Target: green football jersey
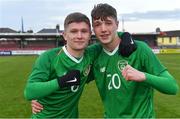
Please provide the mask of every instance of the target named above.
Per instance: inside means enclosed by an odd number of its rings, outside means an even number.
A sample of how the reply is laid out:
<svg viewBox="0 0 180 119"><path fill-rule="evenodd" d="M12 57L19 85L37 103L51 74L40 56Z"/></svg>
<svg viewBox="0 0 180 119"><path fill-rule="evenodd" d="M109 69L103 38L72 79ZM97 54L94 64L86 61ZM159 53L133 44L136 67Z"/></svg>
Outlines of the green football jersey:
<svg viewBox="0 0 180 119"><path fill-rule="evenodd" d="M94 59L96 57L97 52L95 52L93 48L87 48L85 51L83 56L79 59L77 59L73 57L69 54L64 45L64 47L60 48L56 48L48 51L42 54L37 60L34 66L31 74L28 80L27 87L26 85L25 92L25 97L29 100L36 99L39 103L43 105L43 109L40 113L34 114L31 116L34 118L58 118L56 117L65 118L77 118L78 116L78 105L79 99L82 93L84 86L88 81L87 78L92 64ZM80 71L80 76L81 80L79 86L74 86L62 88L59 88L59 86L56 78L64 75L69 71L73 69L81 70Z"/></svg>
<svg viewBox="0 0 180 119"><path fill-rule="evenodd" d="M122 56L118 54L118 46L113 52L109 52L104 49L103 49L98 57L95 62L94 67L94 74L97 87L104 105L105 110L105 114L104 116L108 118L124 118L122 117L130 118L134 117L138 118L139 117L143 117L150 118L155 117L153 102L153 87L147 83L145 82L126 81L122 75L121 72L124 67L128 64L140 71L144 72L148 72L150 74L157 75L166 70L166 69L160 62L149 47L144 43L140 41L136 41L137 46L137 50L127 58Z"/></svg>

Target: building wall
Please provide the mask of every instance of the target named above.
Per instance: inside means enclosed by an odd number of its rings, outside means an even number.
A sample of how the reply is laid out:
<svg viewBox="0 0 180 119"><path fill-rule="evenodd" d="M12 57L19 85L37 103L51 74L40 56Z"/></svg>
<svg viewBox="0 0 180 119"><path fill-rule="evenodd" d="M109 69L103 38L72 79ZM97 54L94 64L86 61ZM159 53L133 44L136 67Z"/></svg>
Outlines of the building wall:
<svg viewBox="0 0 180 119"><path fill-rule="evenodd" d="M177 45L177 37L159 37L157 38L158 46L160 46L165 45L163 46L167 45L168 46L173 45Z"/></svg>
<svg viewBox="0 0 180 119"><path fill-rule="evenodd" d="M180 37L177 37L177 45L180 46Z"/></svg>

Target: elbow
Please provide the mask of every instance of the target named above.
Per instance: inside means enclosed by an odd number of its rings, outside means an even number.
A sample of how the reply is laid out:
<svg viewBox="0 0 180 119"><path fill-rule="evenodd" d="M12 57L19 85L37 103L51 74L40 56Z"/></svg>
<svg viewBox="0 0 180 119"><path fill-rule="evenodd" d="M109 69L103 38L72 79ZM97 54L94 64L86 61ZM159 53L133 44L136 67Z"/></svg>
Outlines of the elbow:
<svg viewBox="0 0 180 119"><path fill-rule="evenodd" d="M177 94L179 90L179 86L176 84L173 95L176 95Z"/></svg>
<svg viewBox="0 0 180 119"><path fill-rule="evenodd" d="M30 91L29 93L26 89L24 92L24 98L29 101L33 99L32 98L30 95Z"/></svg>
<svg viewBox="0 0 180 119"><path fill-rule="evenodd" d="M165 93L171 95L176 95L177 94L179 90L179 87L176 83L170 90Z"/></svg>
<svg viewBox="0 0 180 119"><path fill-rule="evenodd" d="M179 90L179 86L175 79L172 81L175 81L171 84L173 85L168 87L172 87L170 89L171 94L170 92L170 95L176 95L177 94Z"/></svg>
<svg viewBox="0 0 180 119"><path fill-rule="evenodd" d="M24 91L24 98L29 101L35 99L36 97L35 93L34 95L35 92L32 87L33 86L27 86Z"/></svg>
<svg viewBox="0 0 180 119"><path fill-rule="evenodd" d="M32 85L30 85L26 87L24 91L24 98L29 101L31 100L35 100L40 98L43 96L39 93L38 92Z"/></svg>

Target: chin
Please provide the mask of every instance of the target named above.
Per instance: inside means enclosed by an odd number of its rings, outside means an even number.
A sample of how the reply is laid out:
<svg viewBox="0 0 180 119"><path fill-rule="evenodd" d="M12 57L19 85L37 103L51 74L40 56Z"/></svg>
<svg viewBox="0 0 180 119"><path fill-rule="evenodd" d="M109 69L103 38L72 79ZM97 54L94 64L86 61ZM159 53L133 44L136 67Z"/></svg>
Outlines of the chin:
<svg viewBox="0 0 180 119"><path fill-rule="evenodd" d="M100 42L103 44L109 44L111 42L109 40L105 40Z"/></svg>
<svg viewBox="0 0 180 119"><path fill-rule="evenodd" d="M84 51L86 49L84 48L81 49L79 48L74 50L79 51Z"/></svg>
<svg viewBox="0 0 180 119"><path fill-rule="evenodd" d="M83 47L77 47L76 50L83 50L87 47L85 46Z"/></svg>

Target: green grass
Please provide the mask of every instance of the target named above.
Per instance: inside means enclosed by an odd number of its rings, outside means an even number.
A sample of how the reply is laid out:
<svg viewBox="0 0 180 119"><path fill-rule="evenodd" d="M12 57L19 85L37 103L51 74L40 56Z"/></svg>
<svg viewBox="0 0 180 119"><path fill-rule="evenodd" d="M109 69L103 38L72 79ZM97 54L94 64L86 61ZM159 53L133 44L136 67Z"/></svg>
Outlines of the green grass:
<svg viewBox="0 0 180 119"><path fill-rule="evenodd" d="M180 94L178 91L178 94L174 96L168 95L163 94L158 92L155 92L155 108L157 117L162 117L175 118L180 117ZM163 54L164 55L158 55L159 58L163 64L167 67L169 72L173 75L180 87L180 54L171 54L167 55Z"/></svg>
<svg viewBox="0 0 180 119"><path fill-rule="evenodd" d="M29 105L23 96L23 92L27 77L31 70L31 67L35 59L35 57L19 56L14 57L16 56L11 57L7 56L8 57L0 57L0 109L1 107L0 113L0 117L4 118L5 117L28 117L29 114L30 116L30 110Z"/></svg>
<svg viewBox="0 0 180 119"><path fill-rule="evenodd" d="M24 87L32 66L36 58L35 56L10 56L6 57L0 57L0 110L0 118L10 118L14 117L18 118L22 117L30 117L31 113L31 110L29 102L24 99L23 94ZM98 93L94 82L89 84L85 87L85 89L81 98L79 107L80 117L103 117L103 107ZM168 118L176 117L180 117L180 94L179 94L175 96L165 95L158 92L155 92L155 108L157 117L170 117ZM178 75L180 72L180 54L176 55L158 55L158 56L162 62L169 70L177 80L178 84L180 84L180 75Z"/></svg>

